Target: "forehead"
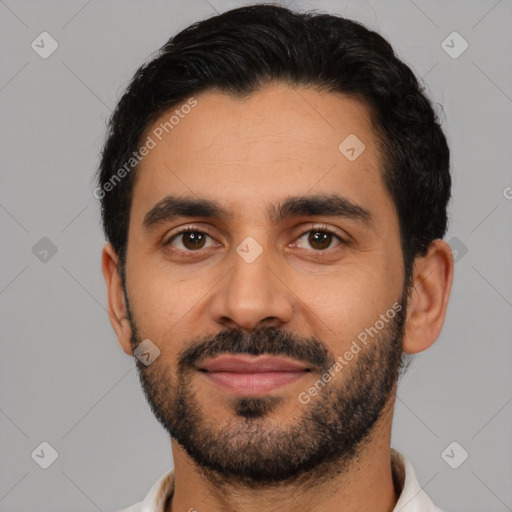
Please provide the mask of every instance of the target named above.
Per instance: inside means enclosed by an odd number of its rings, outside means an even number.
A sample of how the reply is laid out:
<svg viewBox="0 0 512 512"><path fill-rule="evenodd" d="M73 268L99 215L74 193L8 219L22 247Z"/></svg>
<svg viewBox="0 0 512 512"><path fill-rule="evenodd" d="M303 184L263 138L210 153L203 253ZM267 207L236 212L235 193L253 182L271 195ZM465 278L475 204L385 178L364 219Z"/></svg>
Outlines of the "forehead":
<svg viewBox="0 0 512 512"><path fill-rule="evenodd" d="M369 110L362 102L340 94L317 91L309 88L293 88L281 83L267 85L249 96L240 99L218 90L210 90L194 97L195 107L183 108L189 101L170 109L147 130L143 140L150 136L155 145L140 163L134 188L132 214L140 217L167 194L195 196L222 201L226 207L242 210L251 205L274 202L288 196L304 195L308 193L340 193L356 202L382 201L381 208L389 202L381 177L381 163L377 148L377 140L372 130Z"/></svg>

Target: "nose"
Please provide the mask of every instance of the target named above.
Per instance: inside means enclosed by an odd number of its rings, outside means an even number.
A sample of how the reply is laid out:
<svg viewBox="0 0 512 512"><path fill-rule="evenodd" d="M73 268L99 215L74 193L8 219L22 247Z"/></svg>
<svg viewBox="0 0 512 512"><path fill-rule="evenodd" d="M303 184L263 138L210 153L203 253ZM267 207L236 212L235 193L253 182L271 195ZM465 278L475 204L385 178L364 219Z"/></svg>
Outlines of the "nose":
<svg viewBox="0 0 512 512"><path fill-rule="evenodd" d="M252 262L247 261L234 251L231 257L233 261L232 269L225 277L216 289L210 300L209 311L214 322L228 327L239 327L249 330L264 327L279 327L291 321L294 309L293 294L284 281L283 272L278 270L268 256L268 251L264 251Z"/></svg>

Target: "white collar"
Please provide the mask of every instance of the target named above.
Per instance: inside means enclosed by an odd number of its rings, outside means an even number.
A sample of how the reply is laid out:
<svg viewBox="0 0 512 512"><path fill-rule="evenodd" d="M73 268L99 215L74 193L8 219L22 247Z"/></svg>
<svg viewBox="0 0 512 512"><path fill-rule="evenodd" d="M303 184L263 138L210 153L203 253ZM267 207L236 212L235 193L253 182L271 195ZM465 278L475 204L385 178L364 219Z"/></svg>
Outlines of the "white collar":
<svg viewBox="0 0 512 512"><path fill-rule="evenodd" d="M391 449L392 465L394 478L398 478L403 480L403 486L398 500L392 512L443 512L437 507L436 507L422 489L416 477L413 467L407 458L395 449Z"/></svg>

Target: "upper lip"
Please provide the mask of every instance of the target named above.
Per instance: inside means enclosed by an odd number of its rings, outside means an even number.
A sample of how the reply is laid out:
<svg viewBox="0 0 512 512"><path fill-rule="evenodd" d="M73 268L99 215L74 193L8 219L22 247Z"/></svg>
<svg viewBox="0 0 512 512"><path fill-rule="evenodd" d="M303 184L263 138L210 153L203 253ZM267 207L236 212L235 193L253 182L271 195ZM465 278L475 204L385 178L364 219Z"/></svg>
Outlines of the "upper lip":
<svg viewBox="0 0 512 512"><path fill-rule="evenodd" d="M293 372L310 370L309 368L301 362L287 358L274 356L264 355L259 356L226 354L222 355L206 361L197 367L201 370L205 370L211 372L251 373L284 372Z"/></svg>

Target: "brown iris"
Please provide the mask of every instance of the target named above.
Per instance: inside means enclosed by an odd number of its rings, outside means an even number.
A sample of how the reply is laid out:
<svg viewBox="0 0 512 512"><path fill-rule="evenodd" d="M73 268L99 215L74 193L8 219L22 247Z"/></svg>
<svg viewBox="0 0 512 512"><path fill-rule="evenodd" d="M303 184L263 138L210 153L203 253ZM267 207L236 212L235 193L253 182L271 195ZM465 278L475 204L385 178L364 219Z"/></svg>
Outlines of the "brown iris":
<svg viewBox="0 0 512 512"><path fill-rule="evenodd" d="M308 241L312 247L319 250L328 248L331 244L333 235L330 233L323 231L311 231L308 237Z"/></svg>
<svg viewBox="0 0 512 512"><path fill-rule="evenodd" d="M194 250L195 249L201 249L204 245L207 234L206 236L204 233L196 232L186 232L182 233L183 241L184 246L188 249Z"/></svg>

